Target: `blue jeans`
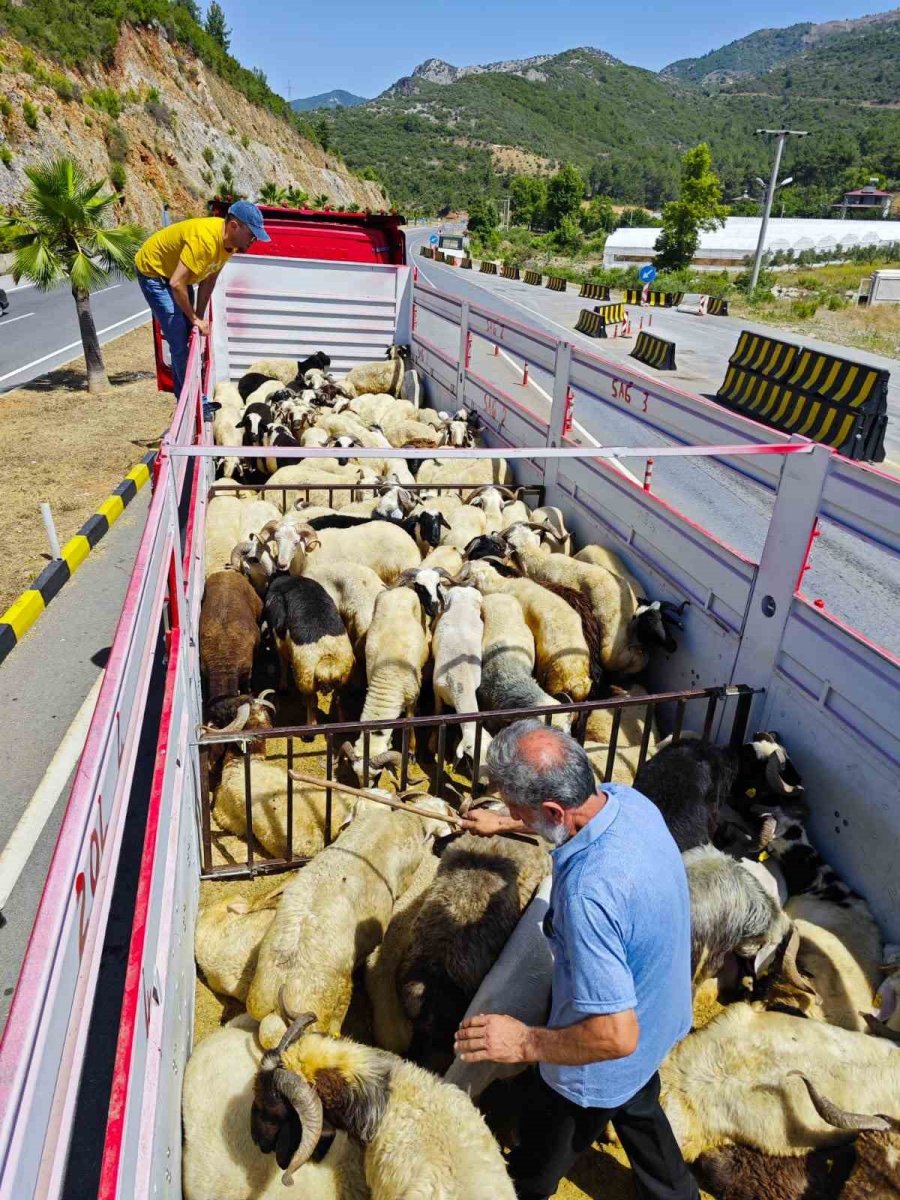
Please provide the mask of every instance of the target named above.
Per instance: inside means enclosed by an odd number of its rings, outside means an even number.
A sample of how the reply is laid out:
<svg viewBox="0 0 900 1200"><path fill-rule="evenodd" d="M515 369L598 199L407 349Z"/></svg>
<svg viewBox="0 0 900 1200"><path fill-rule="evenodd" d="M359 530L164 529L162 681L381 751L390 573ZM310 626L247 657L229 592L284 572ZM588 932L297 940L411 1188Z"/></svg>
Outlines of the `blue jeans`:
<svg viewBox="0 0 900 1200"><path fill-rule="evenodd" d="M188 354L188 344L192 326L176 302L167 279L145 276L138 272L137 279L142 292L153 314L170 349L175 397L179 397L185 378ZM193 288L189 288L189 293L193 304Z"/></svg>

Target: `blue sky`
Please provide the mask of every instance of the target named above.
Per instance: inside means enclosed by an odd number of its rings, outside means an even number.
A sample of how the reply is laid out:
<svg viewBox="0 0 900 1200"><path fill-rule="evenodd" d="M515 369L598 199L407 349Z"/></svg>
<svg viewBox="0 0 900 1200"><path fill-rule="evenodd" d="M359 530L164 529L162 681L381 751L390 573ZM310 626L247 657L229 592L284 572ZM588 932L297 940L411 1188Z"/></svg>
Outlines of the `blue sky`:
<svg viewBox="0 0 900 1200"><path fill-rule="evenodd" d="M232 51L245 65L262 67L274 89L286 96L289 82L292 97L312 95L338 87L370 98L429 57L438 57L459 66L557 52L580 45L597 46L632 64L655 70L676 59L697 56L761 28L852 17L879 10L877 5L851 0L817 0L813 3L767 0L746 7L715 0L570 0L562 3L545 0L460 0L433 7L409 0L348 0L334 5L286 0L222 0L232 32Z"/></svg>

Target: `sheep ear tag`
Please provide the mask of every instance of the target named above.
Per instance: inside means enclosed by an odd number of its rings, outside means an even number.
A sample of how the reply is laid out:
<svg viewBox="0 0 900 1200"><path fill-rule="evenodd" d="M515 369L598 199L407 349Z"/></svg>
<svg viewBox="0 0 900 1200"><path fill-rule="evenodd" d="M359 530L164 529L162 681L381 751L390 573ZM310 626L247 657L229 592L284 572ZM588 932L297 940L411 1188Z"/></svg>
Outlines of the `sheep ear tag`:
<svg viewBox="0 0 900 1200"><path fill-rule="evenodd" d="M757 794L757 789L753 787L746 789L745 795L747 798L754 799Z"/></svg>

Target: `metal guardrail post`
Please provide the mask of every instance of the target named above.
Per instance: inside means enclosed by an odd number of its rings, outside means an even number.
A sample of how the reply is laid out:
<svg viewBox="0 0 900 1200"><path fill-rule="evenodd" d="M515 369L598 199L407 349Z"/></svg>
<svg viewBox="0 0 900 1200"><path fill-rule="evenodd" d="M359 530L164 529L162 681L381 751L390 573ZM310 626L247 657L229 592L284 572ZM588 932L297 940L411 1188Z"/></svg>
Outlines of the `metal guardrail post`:
<svg viewBox="0 0 900 1200"><path fill-rule="evenodd" d="M567 420L570 416L571 405L569 380L573 347L570 343L562 341L557 344L554 372L552 400L547 439L547 447L557 447L562 445L565 436ZM547 459L544 464L544 478L545 488L555 484L558 472L559 459Z"/></svg>
<svg viewBox="0 0 900 1200"><path fill-rule="evenodd" d="M763 689L772 679L800 570L805 562L833 452L824 446L814 446L810 454L785 456L766 538L750 595L739 648L732 674L732 682ZM764 701L758 697L754 702L751 723L757 721ZM794 436L792 443L805 440Z"/></svg>
<svg viewBox="0 0 900 1200"><path fill-rule="evenodd" d="M458 355L457 386L457 405L462 406L465 402L465 388L469 354L469 301L463 301L460 308L459 340Z"/></svg>

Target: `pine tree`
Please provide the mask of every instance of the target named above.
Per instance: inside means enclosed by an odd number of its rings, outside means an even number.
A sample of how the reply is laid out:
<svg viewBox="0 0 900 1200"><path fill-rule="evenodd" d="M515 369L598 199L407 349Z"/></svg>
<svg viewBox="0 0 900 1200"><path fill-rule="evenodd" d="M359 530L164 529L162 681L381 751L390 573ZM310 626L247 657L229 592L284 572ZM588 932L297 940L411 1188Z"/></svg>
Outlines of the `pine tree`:
<svg viewBox="0 0 900 1200"><path fill-rule="evenodd" d="M205 30L221 47L225 52L229 50L232 30L227 27L224 10L217 0L212 0L207 11L205 23Z"/></svg>

